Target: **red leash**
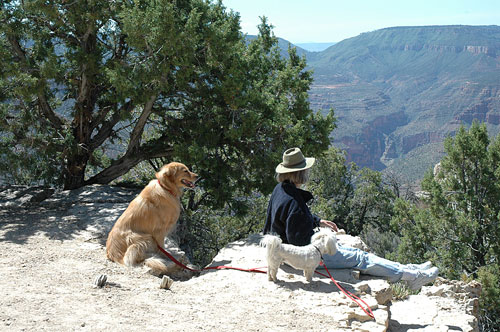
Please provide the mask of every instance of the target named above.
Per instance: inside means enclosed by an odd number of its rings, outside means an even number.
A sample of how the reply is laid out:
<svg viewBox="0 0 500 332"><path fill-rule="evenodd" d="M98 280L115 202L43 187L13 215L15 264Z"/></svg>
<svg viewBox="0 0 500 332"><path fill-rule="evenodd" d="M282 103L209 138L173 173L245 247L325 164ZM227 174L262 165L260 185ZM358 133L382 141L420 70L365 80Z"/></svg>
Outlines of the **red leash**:
<svg viewBox="0 0 500 332"><path fill-rule="evenodd" d="M161 246L157 245L161 252L163 253L171 260L176 264L181 267L190 271L195 272L201 272L205 270L218 270L229 269L247 272L248 272L268 273L265 271L259 270L263 268L257 268L247 269L228 266L222 266L206 267L202 269L199 270L190 268L182 263L180 262L176 259L164 249Z"/></svg>
<svg viewBox="0 0 500 332"><path fill-rule="evenodd" d="M321 259L320 265L323 266L328 274L328 276L320 272L316 271L315 272L320 275L325 277L329 277L334 283L337 287L340 290L350 299L356 303L368 316L375 319L374 315L371 309L367 303L355 295L341 287L332 276L325 265ZM165 254L172 261L179 266L190 271L195 272L201 272L204 270L218 270L229 269L247 272L267 273L266 271L262 271L261 268L257 268L247 269L228 266L223 266L207 267L200 270L192 269L180 262L164 249L161 246L157 245L161 252ZM366 308L361 305L357 300L361 301L366 307Z"/></svg>
<svg viewBox="0 0 500 332"><path fill-rule="evenodd" d="M316 271L315 272L325 277L330 277L330 278L334 283L337 287L340 290L350 299L356 303L368 316L374 319L375 319L374 315L370 307L366 302L350 292L342 288L331 275L329 271L323 261L322 259L319 265L323 266L328 275L328 276L320 272ZM361 305L357 300L361 301L366 307L366 308Z"/></svg>

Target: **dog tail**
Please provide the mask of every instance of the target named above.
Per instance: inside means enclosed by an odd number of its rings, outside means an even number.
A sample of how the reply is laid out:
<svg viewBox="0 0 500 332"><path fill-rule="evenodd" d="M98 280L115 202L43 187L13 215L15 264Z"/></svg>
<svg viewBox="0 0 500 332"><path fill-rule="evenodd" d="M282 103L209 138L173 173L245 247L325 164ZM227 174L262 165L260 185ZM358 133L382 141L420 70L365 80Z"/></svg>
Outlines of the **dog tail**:
<svg viewBox="0 0 500 332"><path fill-rule="evenodd" d="M269 262L269 256L270 256L272 252L276 251L276 249L280 247L282 243L282 241L280 237L273 235L268 234L264 236L264 237L261 241L261 245L265 247L266 247L267 251L268 260Z"/></svg>

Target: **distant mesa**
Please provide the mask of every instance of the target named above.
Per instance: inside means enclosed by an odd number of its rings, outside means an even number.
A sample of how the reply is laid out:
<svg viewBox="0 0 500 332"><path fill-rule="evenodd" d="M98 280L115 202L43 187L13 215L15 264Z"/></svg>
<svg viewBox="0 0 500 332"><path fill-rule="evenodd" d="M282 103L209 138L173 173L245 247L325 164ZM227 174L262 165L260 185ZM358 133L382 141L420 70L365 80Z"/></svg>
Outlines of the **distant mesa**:
<svg viewBox="0 0 500 332"><path fill-rule="evenodd" d="M394 27L369 32L344 40L318 52L311 52L307 45L299 44L297 50L307 57L309 69L314 70L314 82L310 91L311 107L321 113L333 108L338 119L338 128L332 133L334 144L347 150L348 158L360 165L383 171L389 170L401 173L409 179L418 181L428 169L437 163L443 155L442 143L445 137L454 134L460 125L470 125L475 119L487 123L489 134L496 135L500 132L500 26L422 26L418 27ZM288 48L287 42L282 40L283 45Z"/></svg>

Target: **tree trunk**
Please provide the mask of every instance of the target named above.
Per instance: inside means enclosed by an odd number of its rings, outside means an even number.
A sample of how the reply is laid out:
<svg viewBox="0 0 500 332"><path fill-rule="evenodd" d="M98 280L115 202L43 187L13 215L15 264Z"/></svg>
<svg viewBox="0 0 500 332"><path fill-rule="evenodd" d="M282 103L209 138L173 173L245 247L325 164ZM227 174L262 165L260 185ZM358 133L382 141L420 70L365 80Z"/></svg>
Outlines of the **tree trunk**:
<svg viewBox="0 0 500 332"><path fill-rule="evenodd" d="M156 99L156 95L152 95L145 104L143 111L137 121L131 134L126 152L124 156L112 163L112 165L98 174L86 181L85 184L106 184L129 171L132 168L142 161L154 157L164 156L164 153L160 153L158 156L154 155L147 155L144 151L140 152L141 141L141 137L143 133L145 125L149 117L152 112L154 103Z"/></svg>
<svg viewBox="0 0 500 332"><path fill-rule="evenodd" d="M83 63L80 68L81 72L78 82L78 94L75 104L75 114L72 123L72 134L75 141L75 145L69 147L66 151L67 164L64 176L64 190L76 189L85 185L85 173L88 162L94 150L91 148L92 122L92 116L99 94L96 84L96 75L95 68L99 67L95 60L88 60L92 63ZM97 38L95 31L95 27L92 21L87 27L85 32L82 36L80 41L81 47L86 55L90 55L94 54L96 48Z"/></svg>
<svg viewBox="0 0 500 332"><path fill-rule="evenodd" d="M113 162L110 166L86 181L81 185L102 184L107 184L113 180L125 174L139 163L146 160L156 158L162 158L169 157L174 150L170 148L159 151L139 151L139 149L135 149L126 153L123 157Z"/></svg>
<svg viewBox="0 0 500 332"><path fill-rule="evenodd" d="M64 190L69 190L76 189L84 185L86 167L93 152L90 147L90 138L92 130L90 126L92 118L89 109L90 106L79 103L76 104L77 111L72 124L73 137L77 143L66 148L66 168L64 176ZM93 95L88 97L94 99Z"/></svg>
<svg viewBox="0 0 500 332"><path fill-rule="evenodd" d="M85 172L89 156L90 155L78 154L76 156L67 162L66 168L64 172L64 190L71 190L79 188L84 186Z"/></svg>

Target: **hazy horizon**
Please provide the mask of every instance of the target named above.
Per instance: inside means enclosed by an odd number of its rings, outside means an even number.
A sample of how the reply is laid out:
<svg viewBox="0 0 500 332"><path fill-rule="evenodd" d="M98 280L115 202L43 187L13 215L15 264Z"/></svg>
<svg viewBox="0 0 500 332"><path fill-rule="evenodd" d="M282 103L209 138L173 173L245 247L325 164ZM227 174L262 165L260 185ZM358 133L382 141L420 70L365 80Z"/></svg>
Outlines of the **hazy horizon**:
<svg viewBox="0 0 500 332"><path fill-rule="evenodd" d="M326 1L310 0L306 5L304 1L296 0L276 0L272 1L256 0L251 2L240 0L222 0L225 7L240 14L240 21L242 32L252 35L258 34L257 26L260 22L259 16L266 16L269 23L274 26L274 34L294 44L321 43L336 43L363 33L391 27L404 26L461 25L500 25L500 1L486 0L447 0L443 1L435 0L423 0L419 2L404 2L397 0L388 0L380 1L360 0L356 2Z"/></svg>

